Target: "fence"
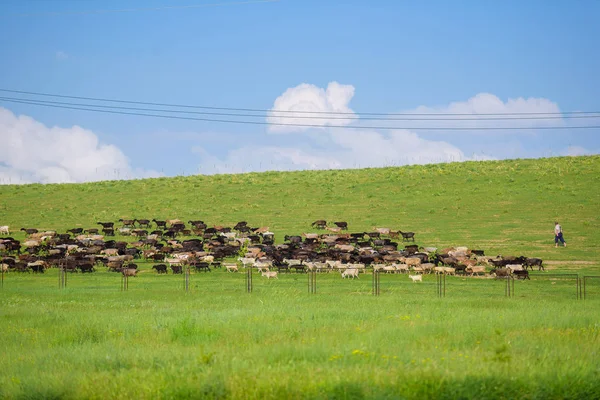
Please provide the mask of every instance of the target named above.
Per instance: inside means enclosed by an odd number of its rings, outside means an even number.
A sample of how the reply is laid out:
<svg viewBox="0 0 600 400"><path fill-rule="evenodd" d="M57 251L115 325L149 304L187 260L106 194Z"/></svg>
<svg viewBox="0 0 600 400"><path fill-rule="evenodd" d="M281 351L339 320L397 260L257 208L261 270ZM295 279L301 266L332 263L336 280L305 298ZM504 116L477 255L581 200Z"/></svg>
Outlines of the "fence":
<svg viewBox="0 0 600 400"><path fill-rule="evenodd" d="M578 274L564 274L542 273L537 274L529 274L530 279L536 279L554 278L554 284L560 280L558 279L567 280L573 280L576 294L576 299L578 300L582 298L581 280Z"/></svg>
<svg viewBox="0 0 600 400"><path fill-rule="evenodd" d="M313 271L308 271L307 276L308 274L308 292L311 294L316 294L317 290L317 286L316 275L317 277L316 271L312 270Z"/></svg>
<svg viewBox="0 0 600 400"><path fill-rule="evenodd" d="M66 288L67 284L67 277L66 268L62 267L59 267L58 274L58 283L59 289L61 289Z"/></svg>
<svg viewBox="0 0 600 400"><path fill-rule="evenodd" d="M582 280L583 282L583 299L586 300L587 296L587 281L591 279L600 279L600 276L583 276Z"/></svg>

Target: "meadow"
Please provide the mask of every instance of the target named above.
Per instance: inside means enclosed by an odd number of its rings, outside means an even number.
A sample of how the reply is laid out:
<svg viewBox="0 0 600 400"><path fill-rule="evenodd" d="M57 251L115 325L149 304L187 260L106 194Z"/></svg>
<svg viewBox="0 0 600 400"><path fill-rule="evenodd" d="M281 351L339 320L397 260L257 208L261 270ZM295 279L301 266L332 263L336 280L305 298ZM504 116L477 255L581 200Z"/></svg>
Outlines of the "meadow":
<svg viewBox="0 0 600 400"><path fill-rule="evenodd" d="M59 289L56 269L42 275L6 274L0 297L0 398L14 399L199 398L284 399L463 398L492 399L600 399L600 280L589 282L587 300L577 300L574 282L533 271L531 281L515 281L515 297L506 298L504 282L483 278L448 277L446 298L437 298L434 275L425 275L423 283L412 283L405 274L381 275L381 296L371 295L371 273L361 274L358 280L342 280L338 274L318 274L316 295L307 293L307 275L291 273L270 281L255 275L253 293L246 293L244 273L192 273L190 292L184 292L182 276L154 274L149 264L141 263L140 276L130 279L129 291L120 291L120 275L100 269L95 274L69 274L67 288ZM185 177L69 185L0 186L0 225L64 230L75 227L94 227L95 222L132 218L163 218L202 219L211 224L232 225L243 219L253 226L269 226L280 243L285 235L312 231L309 225L314 219L347 220L351 231L370 230L374 225L414 231L419 245L442 247L460 244L486 250L486 254L521 254L545 259L548 273L599 275L600 156L492 162L477 162L345 171L317 171ZM555 218L563 225L568 247L554 249L552 228Z"/></svg>

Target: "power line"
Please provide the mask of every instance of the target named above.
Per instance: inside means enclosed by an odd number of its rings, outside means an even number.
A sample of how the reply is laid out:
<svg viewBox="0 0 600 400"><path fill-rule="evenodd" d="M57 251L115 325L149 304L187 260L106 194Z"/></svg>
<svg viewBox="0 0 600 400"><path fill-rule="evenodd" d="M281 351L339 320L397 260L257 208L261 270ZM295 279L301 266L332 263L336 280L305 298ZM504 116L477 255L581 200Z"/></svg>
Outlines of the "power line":
<svg viewBox="0 0 600 400"><path fill-rule="evenodd" d="M486 113L392 113L370 112L345 112L325 111L281 110L246 108L222 107L176 104L113 99L90 97L55 94L36 92L13 90L0 88L0 92L14 93L50 97L81 100L87 100L99 102L106 102L128 104L134 104L152 106L159 106L177 108L184 108L214 110L262 113L276 113L311 114L334 115L349 115L354 116L358 115L375 116L475 116L514 116L537 115L559 116L572 115L589 115L596 114L600 115L600 111L576 111L554 112L540 112Z"/></svg>
<svg viewBox="0 0 600 400"><path fill-rule="evenodd" d="M477 131L500 130L552 130L575 129L599 129L600 125L574 126L553 126L531 127L401 127L383 126L329 125L286 123L272 123L260 121L227 120L169 115L153 114L146 113L96 109L90 108L69 106L32 101L18 100L4 100L0 99L0 101L56 108L96 112L111 114L138 116L171 119L211 122L248 125L258 125L281 126L295 127L318 128L370 129L377 130L406 130L437 131Z"/></svg>
<svg viewBox="0 0 600 400"><path fill-rule="evenodd" d="M0 18L17 17L48 16L73 15L101 14L116 13L122 13L146 11L177 10L203 8L223 6L240 5L266 3L278 2L280 0L253 0L249 1L243 1L219 3L212 3L191 5L173 6L165 6L141 8L117 9L94 10L72 11L44 12L13 14L5 15Z"/></svg>
<svg viewBox="0 0 600 400"><path fill-rule="evenodd" d="M215 112L207 111L193 111L170 109L163 109L136 107L115 106L111 105L63 102L25 98L5 97L0 95L0 100L11 101L33 101L37 103L45 103L49 104L100 108L109 109L156 112L185 114L222 116L237 117L244 117L263 118L272 117L284 119L307 119L320 120L324 119L331 120L364 120L387 121L456 121L460 122L465 121L491 121L514 120L541 120L564 119L581 119L600 118L600 115L586 115L546 116L493 117L471 118L464 117L456 118L428 118L404 117L391 117L387 118L377 117L361 117L356 115L347 117L331 116L313 116L299 115L301 116L287 115L275 116L271 115Z"/></svg>

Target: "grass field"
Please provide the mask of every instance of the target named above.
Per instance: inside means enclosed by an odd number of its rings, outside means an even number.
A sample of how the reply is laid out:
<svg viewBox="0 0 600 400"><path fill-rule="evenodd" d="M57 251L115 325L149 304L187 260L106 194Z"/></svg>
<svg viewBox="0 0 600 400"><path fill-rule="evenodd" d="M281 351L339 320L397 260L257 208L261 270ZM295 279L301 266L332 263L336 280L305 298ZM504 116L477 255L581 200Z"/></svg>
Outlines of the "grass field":
<svg viewBox="0 0 600 400"><path fill-rule="evenodd" d="M65 230L76 227L98 227L95 222L123 218L163 218L201 219L210 224L232 225L246 219L251 226L269 226L280 242L285 234L296 234L309 231L311 222L317 219L348 221L350 231L371 230L374 225L416 232L418 244L442 247L460 245L486 249L489 254L511 254L522 253L547 259L597 261L600 249L600 156L588 156L490 162L472 162L376 169L256 173L233 175L200 176L92 183L87 184L0 186L0 225L9 225L14 228L31 227ZM561 221L570 249L556 252L552 246L554 222Z"/></svg>
<svg viewBox="0 0 600 400"><path fill-rule="evenodd" d="M503 282L488 279L448 277L446 298L436 298L435 276L425 276L423 284L414 284L404 275L381 275L381 296L371 296L371 274L362 274L358 280L343 280L336 274L319 274L316 294L308 294L306 274L286 274L270 281L255 275L253 294L245 293L244 275L217 271L192 275L190 293L182 291L182 276L158 276L144 263L139 277L131 278L129 291L121 292L119 275L101 270L91 275L69 274L67 289L59 289L56 269L42 275L8 274L0 293L0 398L36 399L127 398L145 399L200 398L286 399L291 398L358 398L600 399L600 280L589 281L587 300L576 300L574 281L532 273L532 281L515 281L515 298L505 298ZM75 185L0 186L0 225L64 230L78 226L93 227L95 222L123 218L161 218L204 219L207 223L231 225L242 219L254 226L268 225L280 242L285 234L307 232L314 219L347 220L351 231L369 230L376 225L417 232L417 244L434 246L463 245L485 249L488 254L521 254L545 258L550 273L599 275L600 156L586 157L434 165L384 169L205 176ZM561 221L569 248L553 248L553 220Z"/></svg>

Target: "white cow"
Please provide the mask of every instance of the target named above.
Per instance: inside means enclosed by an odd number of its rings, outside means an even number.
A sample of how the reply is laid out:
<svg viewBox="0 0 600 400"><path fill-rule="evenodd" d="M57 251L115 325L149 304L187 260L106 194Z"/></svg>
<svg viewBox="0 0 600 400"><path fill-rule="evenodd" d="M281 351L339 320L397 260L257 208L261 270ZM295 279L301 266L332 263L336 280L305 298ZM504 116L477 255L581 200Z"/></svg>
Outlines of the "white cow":
<svg viewBox="0 0 600 400"><path fill-rule="evenodd" d="M351 277L353 278L351 279L358 278L359 278L359 270L356 268L348 268L341 273L342 278Z"/></svg>

